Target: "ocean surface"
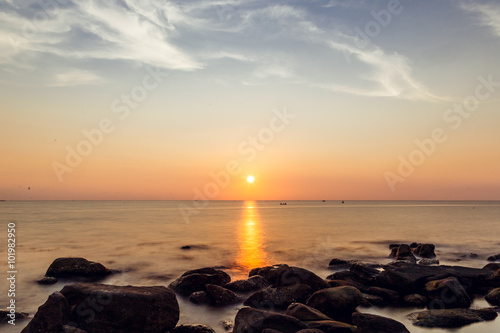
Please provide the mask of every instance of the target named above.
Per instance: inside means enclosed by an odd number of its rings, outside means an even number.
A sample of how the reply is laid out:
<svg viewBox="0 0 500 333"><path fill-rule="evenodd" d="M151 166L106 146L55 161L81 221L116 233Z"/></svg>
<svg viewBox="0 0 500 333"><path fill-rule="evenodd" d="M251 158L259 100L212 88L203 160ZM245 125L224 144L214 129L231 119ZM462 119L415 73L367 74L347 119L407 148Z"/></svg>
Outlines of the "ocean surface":
<svg viewBox="0 0 500 333"><path fill-rule="evenodd" d="M146 286L167 285L186 270L210 266L224 267L234 280L246 277L250 269L266 265L284 263L309 269L324 278L331 273L327 266L331 258L358 259L376 263L387 263L390 243L430 242L436 244L436 253L442 264L460 265L480 268L487 264L486 257L500 253L500 202L414 201L346 201L287 201L286 206L277 201L215 201L209 202L173 201L0 201L1 228L2 232L0 254L2 271L0 281L0 308L5 308L9 303L7 279L7 226L11 221L16 224L17 275L16 300L17 310L34 314L51 292L62 289L64 282L49 286L38 285L34 282L41 278L53 260L59 257L82 257L102 263L109 268L124 271L105 280L107 284ZM222 320L233 320L239 306L217 309L195 306L178 296L181 309L180 323L207 324L219 332L225 331L218 323ZM411 332L448 332L440 329L424 329L413 326L404 316L415 309L371 308L360 311L389 316L403 322ZM500 318L493 322L474 324L452 332L500 332ZM19 333L28 321L18 321L16 326L1 325L1 332ZM473 307L488 306L484 300L475 300ZM186 207L196 207L188 212L192 214L186 220ZM476 258L471 258L470 253L478 254Z"/></svg>

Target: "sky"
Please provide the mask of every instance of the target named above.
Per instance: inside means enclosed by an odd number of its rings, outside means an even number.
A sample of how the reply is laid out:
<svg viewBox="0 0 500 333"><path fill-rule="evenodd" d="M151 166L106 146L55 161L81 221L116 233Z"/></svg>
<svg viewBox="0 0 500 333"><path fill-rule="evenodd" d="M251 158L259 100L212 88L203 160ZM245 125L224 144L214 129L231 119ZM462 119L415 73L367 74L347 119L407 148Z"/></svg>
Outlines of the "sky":
<svg viewBox="0 0 500 333"><path fill-rule="evenodd" d="M43 0L0 0L0 200L231 200L500 200L500 5L499 1L459 0L412 1L408 0L310 0L306 1L236 0L149 1L135 0ZM256 178L252 184L245 181L250 174Z"/></svg>

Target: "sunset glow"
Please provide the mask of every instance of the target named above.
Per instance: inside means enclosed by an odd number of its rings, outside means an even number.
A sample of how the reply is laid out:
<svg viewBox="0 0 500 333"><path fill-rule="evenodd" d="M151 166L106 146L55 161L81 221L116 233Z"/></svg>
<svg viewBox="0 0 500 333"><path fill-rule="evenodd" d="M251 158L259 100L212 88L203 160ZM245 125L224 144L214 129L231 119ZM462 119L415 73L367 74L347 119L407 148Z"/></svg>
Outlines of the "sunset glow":
<svg viewBox="0 0 500 333"><path fill-rule="evenodd" d="M253 183L255 179L254 178L253 176L249 175L247 178L247 182L249 183Z"/></svg>

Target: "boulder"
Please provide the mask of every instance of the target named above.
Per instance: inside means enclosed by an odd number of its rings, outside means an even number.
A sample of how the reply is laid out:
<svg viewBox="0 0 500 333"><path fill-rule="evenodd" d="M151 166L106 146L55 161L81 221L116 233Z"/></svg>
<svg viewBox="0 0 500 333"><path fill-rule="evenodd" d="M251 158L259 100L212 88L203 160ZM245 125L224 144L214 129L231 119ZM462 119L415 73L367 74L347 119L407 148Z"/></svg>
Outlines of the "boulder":
<svg viewBox="0 0 500 333"><path fill-rule="evenodd" d="M306 324L299 320L291 316L246 307L239 310L235 318L235 325L232 333L260 333L265 329L273 329L285 333L296 333L296 332L307 328Z"/></svg>
<svg viewBox="0 0 500 333"><path fill-rule="evenodd" d="M223 320L218 323L227 331L233 328L234 326L234 322L233 322L229 320Z"/></svg>
<svg viewBox="0 0 500 333"><path fill-rule="evenodd" d="M274 288L273 287L269 287L263 290L257 292L250 296L243 304L249 306L256 308L262 308L271 306L278 309L285 309L292 303L298 302L301 303L306 301L313 293L310 286L302 284Z"/></svg>
<svg viewBox="0 0 500 333"><path fill-rule="evenodd" d="M481 309L477 310L467 309L440 309L438 310L430 310L411 313L408 315L408 319L416 326L427 327L434 328L432 327L447 328L456 328L465 326L473 323L493 320L497 317L497 313L493 310L489 309Z"/></svg>
<svg viewBox="0 0 500 333"><path fill-rule="evenodd" d="M259 275L264 277L268 282L271 285L275 285L279 275L281 271L289 267L288 265L284 264L277 264L279 265L268 266L260 268L256 268L252 269L249 273L249 277L251 277L255 275Z"/></svg>
<svg viewBox="0 0 500 333"><path fill-rule="evenodd" d="M215 333L215 331L210 327L206 325L196 324L195 325L191 324L185 324L177 326L169 331L171 332L169 333Z"/></svg>
<svg viewBox="0 0 500 333"><path fill-rule="evenodd" d="M315 292L307 301L305 304L316 309L333 319L342 321L346 320L350 321L352 312L363 302L363 298L361 292L353 287L348 286L344 287L338 287L325 289Z"/></svg>
<svg viewBox="0 0 500 333"><path fill-rule="evenodd" d="M486 277L486 281L485 281L488 286L493 287L495 288L500 287L500 269L498 269L495 273L491 274L487 279Z"/></svg>
<svg viewBox="0 0 500 333"><path fill-rule="evenodd" d="M426 266L433 265L439 265L439 263L440 263L438 259L434 259L424 258L418 261L419 266L420 265L428 265Z"/></svg>
<svg viewBox="0 0 500 333"><path fill-rule="evenodd" d="M208 296L206 291L196 291L198 292L194 292L188 297L189 301L195 304L199 305L203 305L210 304L211 302L210 298Z"/></svg>
<svg viewBox="0 0 500 333"><path fill-rule="evenodd" d="M64 326L69 319L70 309L67 299L59 292L55 292L50 295L45 303L39 307L37 312L34 317L20 333L32 333L61 332L64 330Z"/></svg>
<svg viewBox="0 0 500 333"><path fill-rule="evenodd" d="M487 258L488 261L495 261L500 260L500 254L496 254L498 255L493 255Z"/></svg>
<svg viewBox="0 0 500 333"><path fill-rule="evenodd" d="M353 324L358 327L358 333L410 333L410 331L401 323L395 320L388 318L376 315L363 313L358 313L356 312L352 314Z"/></svg>
<svg viewBox="0 0 500 333"><path fill-rule="evenodd" d="M345 286L352 286L363 292L367 292L367 290L372 283L371 279L364 279L360 276L358 276L358 273L354 273L350 271L343 271L332 274L327 277L327 282L330 287Z"/></svg>
<svg viewBox="0 0 500 333"><path fill-rule="evenodd" d="M263 277L259 275L255 275L245 280L239 280L228 283L224 287L235 292L249 292L261 290L269 286L269 282Z"/></svg>
<svg viewBox="0 0 500 333"><path fill-rule="evenodd" d="M498 288L491 290L485 297L486 301L491 304L496 306L500 306L500 288Z"/></svg>
<svg viewBox="0 0 500 333"><path fill-rule="evenodd" d="M386 305L386 303L383 298L378 296L365 293L362 293L363 299L364 300L362 304L360 305L367 307L377 306L381 306Z"/></svg>
<svg viewBox="0 0 500 333"><path fill-rule="evenodd" d="M403 261L411 263L416 263L416 259L412 252L412 250L409 245L405 244L403 244L398 247L395 257L395 261Z"/></svg>
<svg viewBox="0 0 500 333"><path fill-rule="evenodd" d="M63 333L87 333L87 332L78 328L72 326L66 325L64 326L63 327Z"/></svg>
<svg viewBox="0 0 500 333"><path fill-rule="evenodd" d="M179 306L174 292L168 288L162 286L146 287L120 286L97 284L80 283L65 286L60 293L66 298L70 308L70 321L80 328L90 333L102 333L106 332L121 333L130 333L141 332L148 333L165 332L175 327L179 318Z"/></svg>
<svg viewBox="0 0 500 333"><path fill-rule="evenodd" d="M349 324L337 321L331 320L327 320L323 321L311 321L306 323L310 329L316 329L322 332L327 333L357 333L356 327Z"/></svg>
<svg viewBox="0 0 500 333"><path fill-rule="evenodd" d="M281 333L283 332L273 329L267 328L263 330L262 333Z"/></svg>
<svg viewBox="0 0 500 333"><path fill-rule="evenodd" d="M54 277L47 277L47 276L41 279L36 281L38 284L43 285L49 285L54 284L58 282L58 279Z"/></svg>
<svg viewBox="0 0 500 333"><path fill-rule="evenodd" d="M464 288L455 277L452 277L444 279L428 282L425 286L429 299L429 303L428 305L429 309L437 309L464 308L468 308L472 302L468 294Z"/></svg>
<svg viewBox="0 0 500 333"><path fill-rule="evenodd" d="M54 260L47 270L45 275L46 277L61 278L80 278L91 281L99 280L111 274L116 272L109 269L100 263L89 261L84 258L72 258L66 257L64 258L58 258Z"/></svg>
<svg viewBox="0 0 500 333"><path fill-rule="evenodd" d="M414 251L413 253L418 256L424 258L435 258L436 256L435 251L434 253L435 247L435 245L433 244L420 244Z"/></svg>
<svg viewBox="0 0 500 333"><path fill-rule="evenodd" d="M400 303L401 299L401 295L397 292L393 290L388 289L379 287L369 287L367 291L368 294L374 295L382 298L385 304L390 305L396 305Z"/></svg>
<svg viewBox="0 0 500 333"><path fill-rule="evenodd" d="M411 307L426 307L428 303L428 299L424 296L419 294L412 294L404 296L403 301L403 305Z"/></svg>
<svg viewBox="0 0 500 333"><path fill-rule="evenodd" d="M302 268L296 267L288 267L281 270L278 275L276 282L276 286L281 287L295 285L300 284L304 284L310 286L313 291L317 291L322 289L329 288L327 282L312 272L308 270Z"/></svg>
<svg viewBox="0 0 500 333"><path fill-rule="evenodd" d="M297 332L298 333L324 333L324 332L318 329L313 329L307 328L309 329L304 329Z"/></svg>
<svg viewBox="0 0 500 333"><path fill-rule="evenodd" d="M242 302L242 298L234 293L234 292L222 287L215 285L210 285L210 284L206 286L206 293L209 299L211 304L215 306L225 306L234 304Z"/></svg>
<svg viewBox="0 0 500 333"><path fill-rule="evenodd" d="M222 286L230 282L230 276L226 273L224 271L212 268L203 268L185 272L182 276L173 281L169 286L171 288L176 292L183 296L188 296L197 291L206 291L206 286L209 284Z"/></svg>
<svg viewBox="0 0 500 333"><path fill-rule="evenodd" d="M286 310L286 314L307 323L309 321L315 321L332 320L332 319L316 309L300 303L291 303Z"/></svg>

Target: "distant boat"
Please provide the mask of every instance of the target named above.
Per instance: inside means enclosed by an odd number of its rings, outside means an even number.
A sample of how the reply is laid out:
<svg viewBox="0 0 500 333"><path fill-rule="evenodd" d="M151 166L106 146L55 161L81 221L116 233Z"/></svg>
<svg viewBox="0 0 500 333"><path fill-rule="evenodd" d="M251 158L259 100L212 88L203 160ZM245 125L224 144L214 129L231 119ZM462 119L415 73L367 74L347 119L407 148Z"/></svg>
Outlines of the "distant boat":
<svg viewBox="0 0 500 333"><path fill-rule="evenodd" d="M280 205L287 205L287 203L285 202L281 202Z"/></svg>
<svg viewBox="0 0 500 333"><path fill-rule="evenodd" d="M344 204L344 201L342 201L342 204Z"/></svg>
<svg viewBox="0 0 500 333"><path fill-rule="evenodd" d="M322 202L327 202L324 200L322 200Z"/></svg>

